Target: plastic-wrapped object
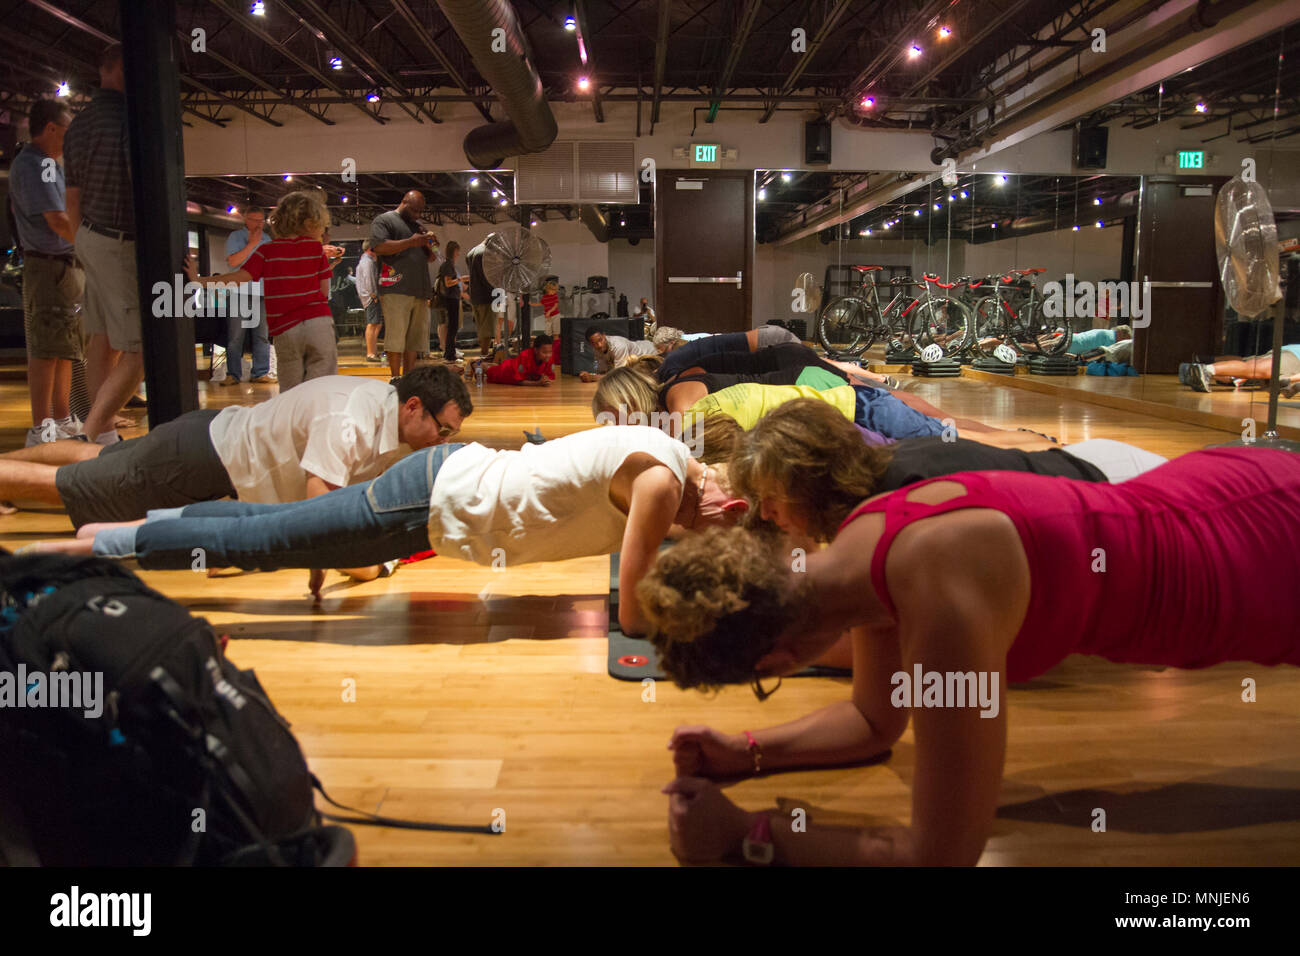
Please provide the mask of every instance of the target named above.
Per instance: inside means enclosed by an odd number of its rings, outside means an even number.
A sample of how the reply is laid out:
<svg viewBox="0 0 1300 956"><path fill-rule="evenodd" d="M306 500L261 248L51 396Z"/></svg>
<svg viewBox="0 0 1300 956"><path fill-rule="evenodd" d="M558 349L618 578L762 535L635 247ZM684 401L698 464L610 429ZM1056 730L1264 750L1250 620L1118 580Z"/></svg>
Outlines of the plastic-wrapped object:
<svg viewBox="0 0 1300 956"><path fill-rule="evenodd" d="M1259 316L1281 297L1279 251L1276 226L1267 193L1260 184L1236 177L1223 186L1216 200L1214 221L1216 249L1220 270L1220 277L1228 303L1242 319L1251 319Z"/></svg>

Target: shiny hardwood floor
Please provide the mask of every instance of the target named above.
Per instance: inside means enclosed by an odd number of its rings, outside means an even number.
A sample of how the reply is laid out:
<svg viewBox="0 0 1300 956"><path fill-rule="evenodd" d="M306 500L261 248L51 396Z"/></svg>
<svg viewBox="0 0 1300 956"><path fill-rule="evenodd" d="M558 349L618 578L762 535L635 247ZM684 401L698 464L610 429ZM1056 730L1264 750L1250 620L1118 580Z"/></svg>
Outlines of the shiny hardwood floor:
<svg viewBox="0 0 1300 956"><path fill-rule="evenodd" d="M847 681L794 679L761 705L745 687L708 697L660 683L648 702L640 684L616 681L606 674L607 561L601 557L496 572L440 557L405 567L394 578L350 586L334 573L319 607L307 598L305 571L224 575L213 580L188 572L149 572L145 579L231 634L230 657L254 669L296 732L315 772L338 800L393 816L484 823L503 810L507 829L502 836L464 836L355 827L362 865L515 864L671 865L662 785L672 776L666 741L679 723L708 723L732 732L786 721L847 696ZM1074 656L1041 679L1011 690L1008 759L999 816L983 865L1300 864L1300 671L1229 665L1193 672L1126 667ZM1170 457L1233 437L1222 432L983 381L910 381L909 389L954 415L1046 432L1067 442L1096 437L1121 438ZM744 807L804 807L814 819L851 823L906 822L915 754L910 730L887 761L868 767L787 773L741 782L728 791ZM591 426L591 386L563 377L551 390L488 386L474 393L475 411L464 438L518 448L525 427L554 437ZM0 449L19 447L26 425L26 393L20 365L0 372ZM7 547L71 531L63 512L48 508L0 518L0 543ZM209 407L266 399L275 386L202 386L202 402ZM1240 701L1245 676L1258 681L1258 703ZM1107 810L1107 832L1090 829L1096 807ZM346 372L385 375L352 359ZM355 685L355 702L344 701L348 681Z"/></svg>

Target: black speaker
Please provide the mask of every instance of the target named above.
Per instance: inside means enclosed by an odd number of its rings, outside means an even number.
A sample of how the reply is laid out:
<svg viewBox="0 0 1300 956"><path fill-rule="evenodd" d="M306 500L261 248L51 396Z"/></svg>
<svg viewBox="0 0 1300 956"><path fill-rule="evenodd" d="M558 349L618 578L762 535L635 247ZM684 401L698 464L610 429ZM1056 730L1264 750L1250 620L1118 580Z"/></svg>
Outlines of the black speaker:
<svg viewBox="0 0 1300 956"><path fill-rule="evenodd" d="M810 165L828 165L831 161L831 127L830 122L824 119L806 121L805 126L805 164Z"/></svg>
<svg viewBox="0 0 1300 956"><path fill-rule="evenodd" d="M586 338L587 331L594 327L608 335L617 335L633 340L644 339L644 320L640 317L617 319L590 317L561 317L560 367L563 374L575 376L582 372L596 372L595 355Z"/></svg>
<svg viewBox="0 0 1300 956"><path fill-rule="evenodd" d="M1103 126L1079 127L1076 134L1076 167L1080 169L1105 169L1107 158L1108 128Z"/></svg>

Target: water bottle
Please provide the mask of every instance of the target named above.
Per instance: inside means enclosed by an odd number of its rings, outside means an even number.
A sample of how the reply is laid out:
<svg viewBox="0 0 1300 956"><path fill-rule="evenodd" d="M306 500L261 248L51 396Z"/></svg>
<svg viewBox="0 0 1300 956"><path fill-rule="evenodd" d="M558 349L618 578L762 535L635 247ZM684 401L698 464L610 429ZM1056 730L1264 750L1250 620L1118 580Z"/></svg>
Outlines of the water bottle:
<svg viewBox="0 0 1300 956"><path fill-rule="evenodd" d="M484 372L481 358L475 362L474 371L476 386L480 388L484 385Z"/></svg>

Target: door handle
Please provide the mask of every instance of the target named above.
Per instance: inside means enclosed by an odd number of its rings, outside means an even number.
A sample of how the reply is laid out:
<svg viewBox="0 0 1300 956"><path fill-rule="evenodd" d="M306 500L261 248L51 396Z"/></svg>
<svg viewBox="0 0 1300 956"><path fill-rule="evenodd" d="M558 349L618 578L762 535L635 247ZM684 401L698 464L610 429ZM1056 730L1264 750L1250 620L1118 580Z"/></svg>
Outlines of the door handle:
<svg viewBox="0 0 1300 956"><path fill-rule="evenodd" d="M739 291L743 286L743 271L738 271L734 277L730 276L668 276L668 283L685 284L727 284L734 283Z"/></svg>

